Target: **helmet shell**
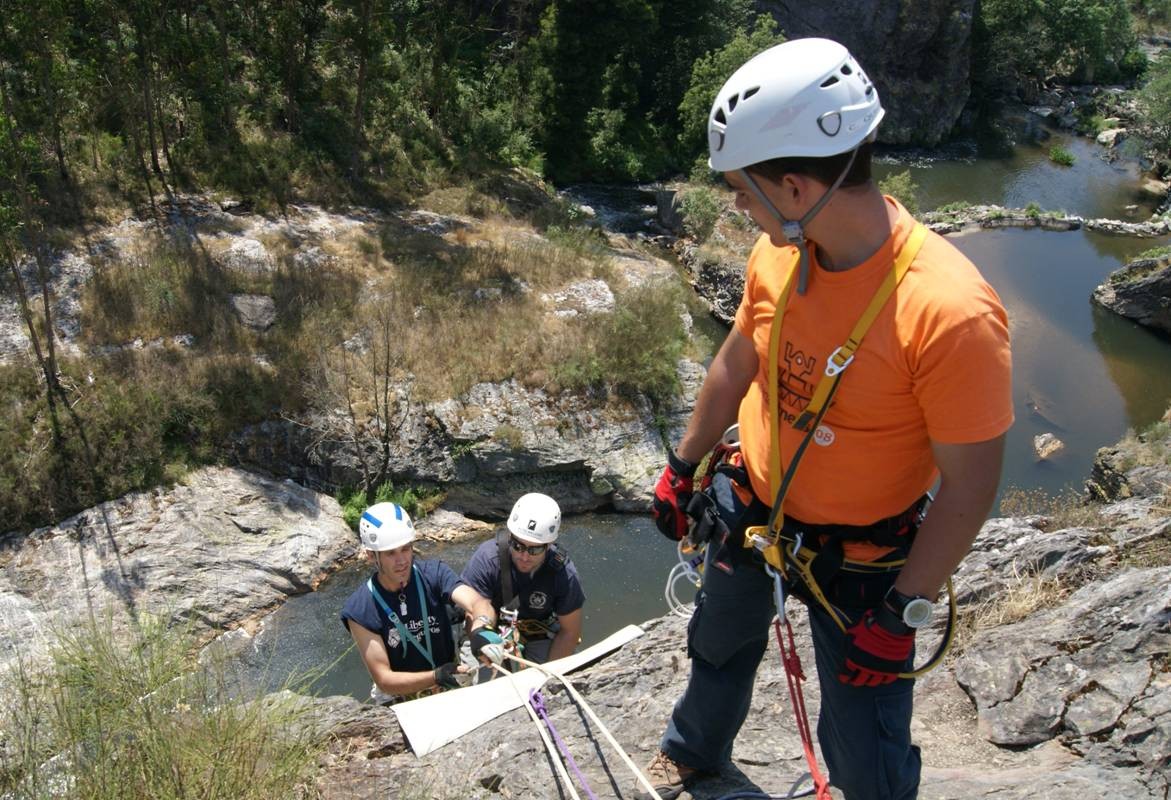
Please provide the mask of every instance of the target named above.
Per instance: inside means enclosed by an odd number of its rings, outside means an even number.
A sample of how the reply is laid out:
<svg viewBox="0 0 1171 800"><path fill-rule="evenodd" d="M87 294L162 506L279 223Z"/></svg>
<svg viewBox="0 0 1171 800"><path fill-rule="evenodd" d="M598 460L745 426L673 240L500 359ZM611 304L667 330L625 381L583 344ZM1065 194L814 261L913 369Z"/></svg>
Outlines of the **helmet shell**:
<svg viewBox="0 0 1171 800"><path fill-rule="evenodd" d="M561 518L561 513L558 504L549 496L538 493L528 493L518 499L512 508L507 525L510 532L519 540L532 544L549 544L554 542L558 536Z"/></svg>
<svg viewBox="0 0 1171 800"><path fill-rule="evenodd" d="M385 502L370 506L363 512L359 524L359 531L362 544L365 549L373 551L384 551L396 549L413 541L416 537L415 528L407 512L400 506L394 503Z"/></svg>
<svg viewBox="0 0 1171 800"><path fill-rule="evenodd" d="M741 66L723 85L709 113L709 164L714 171L733 171L774 158L797 157L827 157L851 151L873 134L885 114L874 86L844 45L827 39L808 38L788 41L760 53Z"/></svg>

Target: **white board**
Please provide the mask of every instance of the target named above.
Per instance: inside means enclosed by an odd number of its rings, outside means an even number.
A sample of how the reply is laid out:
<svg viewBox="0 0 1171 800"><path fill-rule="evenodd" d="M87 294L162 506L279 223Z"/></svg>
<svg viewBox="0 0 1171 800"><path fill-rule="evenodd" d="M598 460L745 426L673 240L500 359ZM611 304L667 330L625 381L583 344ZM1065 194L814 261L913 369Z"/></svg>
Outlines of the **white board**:
<svg viewBox="0 0 1171 800"><path fill-rule="evenodd" d="M499 716L526 703L530 691L543 685L548 678L540 671L530 668L516 672L512 679L501 678L473 686L452 690L391 706L415 755L422 757ZM544 668L558 675L564 675L626 644L644 633L637 625L628 625L605 639L573 655L543 664Z"/></svg>

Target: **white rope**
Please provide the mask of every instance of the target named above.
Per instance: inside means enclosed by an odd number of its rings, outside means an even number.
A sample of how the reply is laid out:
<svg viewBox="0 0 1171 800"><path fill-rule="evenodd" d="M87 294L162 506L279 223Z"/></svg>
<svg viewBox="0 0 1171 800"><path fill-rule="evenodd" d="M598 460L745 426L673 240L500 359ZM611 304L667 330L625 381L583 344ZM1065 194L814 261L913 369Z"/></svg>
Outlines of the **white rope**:
<svg viewBox="0 0 1171 800"><path fill-rule="evenodd" d="M535 725L558 774L567 788L572 800L581 800L555 746L549 737L544 725L531 706L518 685L512 673L493 663L492 668L506 677Z"/></svg>
<svg viewBox="0 0 1171 800"><path fill-rule="evenodd" d="M677 585L680 580L686 580L697 589L701 586L701 575L695 568L695 561L702 565L702 554L689 561L685 556L683 550L683 541L681 540L677 547L679 563L673 566L669 572L667 581L664 591L664 597L672 614L689 619L694 611L694 603L682 601L678 594Z"/></svg>
<svg viewBox="0 0 1171 800"><path fill-rule="evenodd" d="M576 703L582 708L593 723L619 755L626 765L634 774L639 783L650 793L651 797L662 800L660 795L618 742L614 739L609 730L568 680L559 674L551 672L540 665L515 655L506 653L506 657L524 666L536 669L547 677L555 678L563 684Z"/></svg>

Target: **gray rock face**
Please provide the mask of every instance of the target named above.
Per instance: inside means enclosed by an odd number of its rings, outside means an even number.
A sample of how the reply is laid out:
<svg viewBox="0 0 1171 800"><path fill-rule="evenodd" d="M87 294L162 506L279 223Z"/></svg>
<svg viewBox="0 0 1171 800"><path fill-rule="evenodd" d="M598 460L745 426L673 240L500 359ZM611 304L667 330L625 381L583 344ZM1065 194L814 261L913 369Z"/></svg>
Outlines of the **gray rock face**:
<svg viewBox="0 0 1171 800"><path fill-rule="evenodd" d="M266 295L240 294L234 294L229 297L229 301L242 324L251 329L262 332L268 330L276 321L277 316L274 299Z"/></svg>
<svg viewBox="0 0 1171 800"><path fill-rule="evenodd" d="M356 538L342 521L340 509L334 500L286 481L274 481L236 469L208 468L192 473L184 484L168 489L133 493L86 511L59 524L30 533L15 554L5 560L0 575L0 664L9 664L18 653L30 658L41 655L55 628L92 610L101 619L108 611L115 626L127 625L128 612L194 619L196 631L208 634L256 617L292 595L310 591L326 575L356 553Z"/></svg>
<svg viewBox="0 0 1171 800"><path fill-rule="evenodd" d="M1093 299L1102 306L1150 328L1171 334L1171 261L1165 259L1143 259L1132 262L1121 269L1111 274L1107 281L1094 290Z"/></svg>
<svg viewBox="0 0 1171 800"><path fill-rule="evenodd" d="M1154 701L1168 681L1165 659L1171 652L1171 568L1128 571L1103 583L1085 586L1059 608L1045 611L1023 622L992 630L960 657L955 677L976 702L982 728L993 743L1013 746L1032 745L1057 737L1078 751L1103 750L1102 745L1130 763L1145 763L1159 770L1171 762L1171 705L1160 701L1153 719L1132 709L1140 701ZM1142 740L1154 758L1138 759L1130 733L1133 724L1149 732Z"/></svg>
<svg viewBox="0 0 1171 800"><path fill-rule="evenodd" d="M889 143L936 144L953 128L969 96L970 41L975 0L916 0L912 2L893 2L889 0L866 0L859 2L796 3L789 0L758 0L757 5L775 18L788 38L819 36L839 40L851 51L876 85L887 115L879 129L879 140Z"/></svg>

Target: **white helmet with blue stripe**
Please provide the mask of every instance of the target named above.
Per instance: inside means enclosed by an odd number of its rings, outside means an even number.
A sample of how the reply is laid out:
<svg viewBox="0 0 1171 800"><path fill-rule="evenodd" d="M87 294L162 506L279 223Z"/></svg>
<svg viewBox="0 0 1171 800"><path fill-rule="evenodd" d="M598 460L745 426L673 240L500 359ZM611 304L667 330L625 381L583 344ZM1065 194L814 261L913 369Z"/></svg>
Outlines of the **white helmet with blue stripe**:
<svg viewBox="0 0 1171 800"><path fill-rule="evenodd" d="M365 549L378 552L396 549L413 541L416 537L414 525L406 511L396 503L385 502L373 505L367 508L362 515L359 524L359 531L362 544Z"/></svg>

